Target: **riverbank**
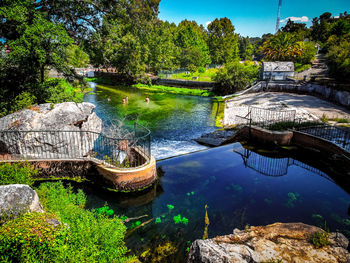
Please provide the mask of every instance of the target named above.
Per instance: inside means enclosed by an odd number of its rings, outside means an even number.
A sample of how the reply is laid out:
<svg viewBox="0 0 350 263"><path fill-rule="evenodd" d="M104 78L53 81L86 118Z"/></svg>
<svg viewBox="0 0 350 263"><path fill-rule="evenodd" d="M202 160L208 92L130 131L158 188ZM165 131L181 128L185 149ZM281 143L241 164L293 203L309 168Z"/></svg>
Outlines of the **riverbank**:
<svg viewBox="0 0 350 263"><path fill-rule="evenodd" d="M156 93L166 93L184 95L196 96L209 97L213 97L214 93L210 91L204 89L190 88L186 88L172 87L160 85L149 85L138 83L131 86L134 88L142 90L145 90ZM85 80L89 82L94 82L98 84L111 85L116 85L116 84L113 80L106 78L96 77L98 78L86 78Z"/></svg>

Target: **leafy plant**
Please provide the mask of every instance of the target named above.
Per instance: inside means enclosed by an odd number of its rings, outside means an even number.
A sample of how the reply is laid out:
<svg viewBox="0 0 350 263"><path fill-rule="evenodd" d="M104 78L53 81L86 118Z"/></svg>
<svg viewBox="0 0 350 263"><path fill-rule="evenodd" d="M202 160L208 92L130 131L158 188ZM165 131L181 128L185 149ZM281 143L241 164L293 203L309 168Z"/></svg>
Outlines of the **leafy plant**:
<svg viewBox="0 0 350 263"><path fill-rule="evenodd" d="M319 232L315 232L312 234L310 239L312 243L315 247L316 248L320 248L329 244L329 233L325 232L317 231Z"/></svg>
<svg viewBox="0 0 350 263"><path fill-rule="evenodd" d="M36 169L28 163L8 163L4 164L0 164L0 185L17 184L26 184L31 186L33 183L33 177L37 176L39 174L39 170Z"/></svg>
<svg viewBox="0 0 350 263"><path fill-rule="evenodd" d="M80 190L75 194L71 186L65 188L61 182L55 183L47 183L41 184L37 192L43 205L47 211L53 212L63 224L68 224L67 237L63 246L60 247L61 253L58 258L47 260L53 262L124 262L131 257L124 256L128 251L124 243L124 235L126 228L119 217L115 216L109 217L105 214L97 214L96 212L84 209L86 198L84 193Z"/></svg>
<svg viewBox="0 0 350 263"><path fill-rule="evenodd" d="M114 210L110 209L109 206L104 206L100 208L98 208L96 209L96 213L100 215L113 216L114 214Z"/></svg>
<svg viewBox="0 0 350 263"><path fill-rule="evenodd" d="M22 216L8 222L0 227L0 262L53 262L60 257L59 255L63 252L61 249L67 237L66 227L58 222L53 214L47 213L27 213Z"/></svg>
<svg viewBox="0 0 350 263"><path fill-rule="evenodd" d="M182 218L180 214L177 214L179 215L173 217L174 223L176 224L183 223L185 225L189 224L188 223L188 219L184 217Z"/></svg>

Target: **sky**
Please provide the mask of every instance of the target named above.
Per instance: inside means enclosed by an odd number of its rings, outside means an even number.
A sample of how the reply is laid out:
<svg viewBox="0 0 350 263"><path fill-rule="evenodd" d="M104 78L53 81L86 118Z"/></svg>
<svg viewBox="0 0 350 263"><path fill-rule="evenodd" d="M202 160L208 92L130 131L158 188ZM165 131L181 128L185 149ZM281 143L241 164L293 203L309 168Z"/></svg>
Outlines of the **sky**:
<svg viewBox="0 0 350 263"><path fill-rule="evenodd" d="M206 25L217 18L229 17L235 27L235 32L243 36L259 37L266 33L274 33L275 31L279 0L161 0L159 11L159 18L171 22L178 23L185 19L190 20L194 20L199 24ZM325 12L330 12L333 16L337 16L345 11L350 12L350 0L282 0L281 14L282 26L286 23L288 17L297 22L304 22L310 27L312 19L319 16Z"/></svg>

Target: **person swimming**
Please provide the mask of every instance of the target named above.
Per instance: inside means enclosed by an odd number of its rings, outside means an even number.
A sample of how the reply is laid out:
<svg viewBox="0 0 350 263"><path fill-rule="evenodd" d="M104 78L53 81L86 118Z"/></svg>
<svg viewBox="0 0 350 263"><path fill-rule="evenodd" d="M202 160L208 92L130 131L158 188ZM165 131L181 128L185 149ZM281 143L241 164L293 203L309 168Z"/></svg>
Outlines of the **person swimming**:
<svg viewBox="0 0 350 263"><path fill-rule="evenodd" d="M111 101L110 96L109 98L108 96L107 101Z"/></svg>
<svg viewBox="0 0 350 263"><path fill-rule="evenodd" d="M122 100L123 105L124 104L126 104L126 99L124 97Z"/></svg>
<svg viewBox="0 0 350 263"><path fill-rule="evenodd" d="M149 103L150 102L150 98L148 97L146 97L145 102Z"/></svg>

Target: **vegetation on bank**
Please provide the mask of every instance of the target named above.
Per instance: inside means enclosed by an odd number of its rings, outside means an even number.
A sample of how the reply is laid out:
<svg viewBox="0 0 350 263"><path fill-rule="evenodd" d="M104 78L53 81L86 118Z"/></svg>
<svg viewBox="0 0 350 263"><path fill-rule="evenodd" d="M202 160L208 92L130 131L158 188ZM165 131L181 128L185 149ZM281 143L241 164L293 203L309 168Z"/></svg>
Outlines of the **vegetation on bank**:
<svg viewBox="0 0 350 263"><path fill-rule="evenodd" d="M124 242L125 227L122 220L118 216L103 214L85 208L86 197L82 190L75 192L71 186L66 187L61 182L43 183L36 190L46 213L27 213L14 219L9 219L0 226L0 262L133 262L135 257L126 255L128 251ZM0 174L10 175L11 180L1 178L0 185L32 182L32 175L38 173L29 164L10 165L6 164L0 166ZM28 172L27 179L23 180L24 172Z"/></svg>
<svg viewBox="0 0 350 263"><path fill-rule="evenodd" d="M189 72L188 73L184 72L184 73L171 74L170 78L173 79L183 80L198 81L209 82L213 81L213 79L218 71L218 69L214 68L210 69L206 69L202 67L200 67L197 71L193 73ZM166 76L160 75L160 79L161 78Z"/></svg>
<svg viewBox="0 0 350 263"><path fill-rule="evenodd" d="M207 90L198 89L192 88L194 89L188 88L183 88L171 87L159 85L150 85L140 84L141 83L131 86L142 90L147 90L153 92L160 92L185 95L199 96L208 97L213 95L213 93Z"/></svg>

